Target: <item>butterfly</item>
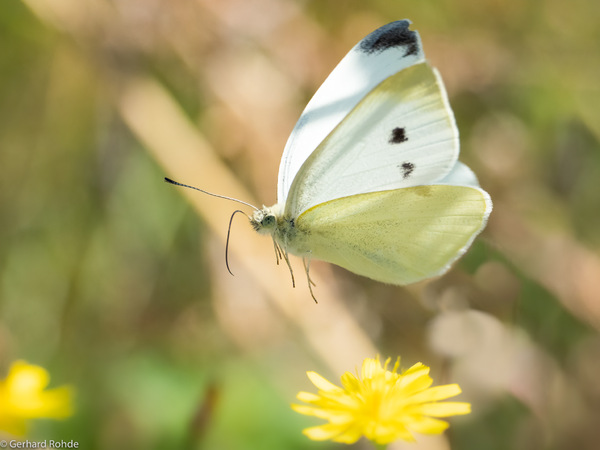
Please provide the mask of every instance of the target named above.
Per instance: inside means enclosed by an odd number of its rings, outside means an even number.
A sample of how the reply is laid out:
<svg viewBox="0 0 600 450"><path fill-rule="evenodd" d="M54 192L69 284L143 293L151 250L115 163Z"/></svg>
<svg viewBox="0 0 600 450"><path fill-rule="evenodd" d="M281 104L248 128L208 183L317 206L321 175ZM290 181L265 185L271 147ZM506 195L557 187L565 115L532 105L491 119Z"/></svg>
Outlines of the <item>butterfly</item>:
<svg viewBox="0 0 600 450"><path fill-rule="evenodd" d="M310 292L315 300L309 273L310 260L317 259L335 264L355 273L384 283L404 285L443 274L468 248L485 226L492 209L491 197L480 186L474 173L458 160L459 150L458 130L440 74L426 62L418 32L409 29L410 20L400 20L385 25L366 36L345 56L319 88L302 113L285 146L279 170L277 204L254 211L249 221L256 231L272 237L277 257L285 260L293 276L288 254L302 256Z"/></svg>

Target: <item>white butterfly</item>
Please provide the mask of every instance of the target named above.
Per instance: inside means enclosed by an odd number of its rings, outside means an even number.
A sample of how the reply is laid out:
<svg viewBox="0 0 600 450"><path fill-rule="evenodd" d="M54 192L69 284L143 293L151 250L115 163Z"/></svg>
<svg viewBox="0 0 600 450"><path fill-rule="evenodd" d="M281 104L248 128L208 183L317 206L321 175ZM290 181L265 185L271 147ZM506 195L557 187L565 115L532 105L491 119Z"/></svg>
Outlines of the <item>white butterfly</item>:
<svg viewBox="0 0 600 450"><path fill-rule="evenodd" d="M288 253L302 256L308 278L310 260L314 258L336 264L358 274L386 283L402 285L443 274L468 248L484 227L492 208L490 196L480 188L476 176L468 167L458 161L459 147L458 132L443 84L437 71L426 63L418 32L409 30L410 21L404 20L388 24L376 30L360 41L342 60L325 81L305 108L285 147L279 171L278 204L255 211L249 221L258 232L272 235L277 253L289 264Z"/></svg>

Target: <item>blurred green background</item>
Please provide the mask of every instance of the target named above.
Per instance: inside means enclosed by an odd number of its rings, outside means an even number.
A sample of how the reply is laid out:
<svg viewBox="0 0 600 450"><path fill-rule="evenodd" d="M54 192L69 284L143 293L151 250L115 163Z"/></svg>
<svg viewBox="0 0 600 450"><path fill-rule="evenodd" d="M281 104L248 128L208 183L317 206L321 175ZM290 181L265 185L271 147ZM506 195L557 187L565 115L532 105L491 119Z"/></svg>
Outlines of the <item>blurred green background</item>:
<svg viewBox="0 0 600 450"><path fill-rule="evenodd" d="M338 448L335 444L309 442L299 431L319 421L299 416L288 408L298 390L311 390L303 372L314 369L336 382L341 372L326 356L346 355L351 372L366 357L354 342L371 342L383 356L402 355L406 367L419 360L430 366L436 382L459 382L474 413L454 421L445 441L432 440L406 448L501 449L596 449L600 440L600 193L600 3L587 1L444 1L432 2L309 0L144 0L2 0L0 8L0 364L4 373L12 361L21 358L49 369L54 385L71 384L77 388L77 413L65 422L38 421L33 425L29 439L74 439L85 449L271 449ZM462 160L472 167L496 204L488 228L454 269L441 279L407 288L385 286L326 265L314 265L332 294L317 286L320 305L314 305L302 281L293 291L286 268L269 259L263 280L244 265L244 220L234 225L231 262L236 277L226 274L223 239L211 222L225 230L234 204L207 198L195 210L178 189L161 181L166 176L229 196L239 189L207 166L197 165L178 150L189 144L177 135L163 143L143 129L147 112L158 125L184 120L226 171L262 203L274 204L278 162L286 139L307 100L346 52L367 33L388 22L409 17L421 36L428 59L443 75L461 132ZM144 106L148 85L179 109ZM344 313L350 318L347 332L327 334ZM284 284L275 297L263 287L274 280ZM270 253L272 243L264 238L257 241ZM362 441L350 448L370 448Z"/></svg>

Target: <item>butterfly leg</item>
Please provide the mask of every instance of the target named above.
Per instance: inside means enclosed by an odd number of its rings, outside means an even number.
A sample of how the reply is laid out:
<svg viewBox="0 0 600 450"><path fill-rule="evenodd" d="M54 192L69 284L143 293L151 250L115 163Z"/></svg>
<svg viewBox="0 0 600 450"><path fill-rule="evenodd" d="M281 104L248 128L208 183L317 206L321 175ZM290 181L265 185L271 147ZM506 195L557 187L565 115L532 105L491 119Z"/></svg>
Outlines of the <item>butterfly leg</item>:
<svg viewBox="0 0 600 450"><path fill-rule="evenodd" d="M313 282L309 275L310 265L311 260L310 257L303 257L303 262L309 285L316 286L316 283Z"/></svg>
<svg viewBox="0 0 600 450"><path fill-rule="evenodd" d="M289 258L287 251L284 250L282 256L283 254L283 259L284 259L287 265L290 272L291 277L292 281L292 285L295 289L295 280L293 272L293 270L290 263Z"/></svg>
<svg viewBox="0 0 600 450"><path fill-rule="evenodd" d="M282 258L282 254L280 248L275 239L273 239L274 248L276 257L276 264L279 265L280 258L281 260Z"/></svg>
<svg viewBox="0 0 600 450"><path fill-rule="evenodd" d="M309 290L313 299L317 304L318 302L313 292L312 287L317 285L311 280L309 273L310 265L310 257L303 257L303 263L307 279Z"/></svg>

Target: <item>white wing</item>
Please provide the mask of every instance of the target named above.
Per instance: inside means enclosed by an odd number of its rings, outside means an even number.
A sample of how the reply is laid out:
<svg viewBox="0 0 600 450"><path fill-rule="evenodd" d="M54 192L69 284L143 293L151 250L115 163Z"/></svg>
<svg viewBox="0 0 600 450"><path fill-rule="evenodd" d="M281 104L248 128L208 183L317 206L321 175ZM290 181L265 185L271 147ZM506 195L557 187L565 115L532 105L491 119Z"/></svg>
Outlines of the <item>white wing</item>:
<svg viewBox="0 0 600 450"><path fill-rule="evenodd" d="M438 184L442 184L459 186L463 186L474 187L479 188L480 186L477 178L474 172L467 166L459 161L458 161L449 174L442 179L435 183Z"/></svg>
<svg viewBox="0 0 600 450"><path fill-rule="evenodd" d="M418 32L409 30L410 20L403 20L390 23L374 31L359 42L342 60L324 82L307 105L289 138L283 153L279 171L278 188L278 203L284 204L287 198L292 183L299 169L308 157L326 137L359 102L364 96L389 76L425 60Z"/></svg>
<svg viewBox="0 0 600 450"><path fill-rule="evenodd" d="M389 77L369 93L326 138L308 158L298 172L292 184L285 206L285 213L295 217L312 207L331 200L358 194L433 184L445 178L456 165L459 149L457 128L438 74L427 63L423 62L407 68Z"/></svg>

